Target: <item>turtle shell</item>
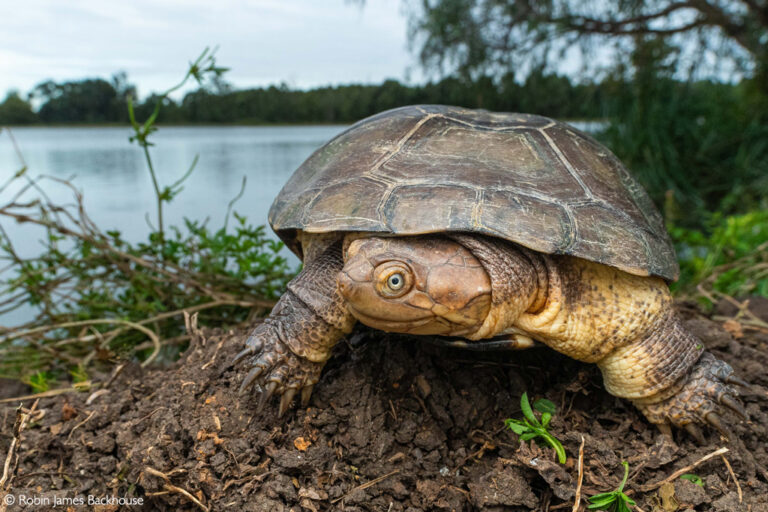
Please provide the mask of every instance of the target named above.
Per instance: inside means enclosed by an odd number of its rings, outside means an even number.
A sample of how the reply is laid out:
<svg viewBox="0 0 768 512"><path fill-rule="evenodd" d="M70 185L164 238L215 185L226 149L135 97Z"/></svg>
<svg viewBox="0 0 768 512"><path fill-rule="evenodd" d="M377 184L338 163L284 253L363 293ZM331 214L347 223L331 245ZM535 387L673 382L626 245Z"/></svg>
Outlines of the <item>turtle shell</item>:
<svg viewBox="0 0 768 512"><path fill-rule="evenodd" d="M409 235L442 232L472 232L499 237L546 254L566 254L609 265L635 275L652 275L675 281L679 272L673 248L660 215L644 190L608 149L572 126L542 116L491 112L436 105L418 105L389 110L356 123L313 153L295 172L275 200L269 212L269 222L277 234L301 257L297 231L316 233L356 231Z"/></svg>

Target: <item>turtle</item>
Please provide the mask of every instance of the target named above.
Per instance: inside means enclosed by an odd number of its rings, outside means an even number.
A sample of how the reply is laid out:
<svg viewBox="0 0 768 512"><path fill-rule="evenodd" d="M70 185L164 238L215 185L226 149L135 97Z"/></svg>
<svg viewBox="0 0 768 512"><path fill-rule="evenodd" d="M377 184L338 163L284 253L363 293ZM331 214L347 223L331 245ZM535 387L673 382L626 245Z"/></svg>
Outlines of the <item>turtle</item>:
<svg viewBox="0 0 768 512"><path fill-rule="evenodd" d="M269 315L251 333L234 363L247 362L240 391L261 388L260 408L276 394L280 395L279 416L285 414L298 394L305 406L334 347L358 322L376 330L450 340L467 347L526 348L536 340L569 357L599 366L608 393L631 401L650 421L668 434L677 426L702 442L704 425L728 434L723 414L730 410L745 420L746 413L739 399L739 386L748 386L728 364L714 357L684 325L675 310L668 285L680 274L675 253L662 218L645 191L611 151L571 125L538 115L493 112L438 105L414 105L389 110L357 122L314 152L292 175L272 204L267 218L274 232L304 263Z"/></svg>

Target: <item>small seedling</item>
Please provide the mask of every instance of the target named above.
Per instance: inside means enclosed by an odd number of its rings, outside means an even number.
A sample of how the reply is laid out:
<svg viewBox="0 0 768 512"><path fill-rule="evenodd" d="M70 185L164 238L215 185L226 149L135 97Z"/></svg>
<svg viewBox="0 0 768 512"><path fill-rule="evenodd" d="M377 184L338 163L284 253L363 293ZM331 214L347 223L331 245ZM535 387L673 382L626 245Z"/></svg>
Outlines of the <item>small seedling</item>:
<svg viewBox="0 0 768 512"><path fill-rule="evenodd" d="M48 391L50 388L50 377L47 372L39 371L37 373L33 374L24 381L32 388L35 393L42 393Z"/></svg>
<svg viewBox="0 0 768 512"><path fill-rule="evenodd" d="M505 425L519 436L521 442L541 438L554 449L557 455L559 463L564 464L566 461L566 454L563 446L560 441L551 434L547 429L552 417L556 410L556 406L551 401L544 399L537 400L534 404L534 408L541 413L541 421L536 417L531 406L526 393L524 392L521 397L521 407L524 417L522 420L513 419L509 418L505 420Z"/></svg>
<svg viewBox="0 0 768 512"><path fill-rule="evenodd" d="M83 383L88 381L89 377L87 372L82 364L79 364L78 366L70 370L70 375L74 383Z"/></svg>
<svg viewBox="0 0 768 512"><path fill-rule="evenodd" d="M693 483L701 487L704 487L704 483L700 476L699 476L695 474L684 474L680 476L680 479L691 481Z"/></svg>
<svg viewBox="0 0 768 512"><path fill-rule="evenodd" d="M588 508L598 510L604 510L614 512L630 512L630 507L635 506L635 501L628 497L623 491L625 485L628 477L628 463L624 460L622 464L624 467L624 476L619 486L616 490L610 492L597 494L588 498L591 503Z"/></svg>

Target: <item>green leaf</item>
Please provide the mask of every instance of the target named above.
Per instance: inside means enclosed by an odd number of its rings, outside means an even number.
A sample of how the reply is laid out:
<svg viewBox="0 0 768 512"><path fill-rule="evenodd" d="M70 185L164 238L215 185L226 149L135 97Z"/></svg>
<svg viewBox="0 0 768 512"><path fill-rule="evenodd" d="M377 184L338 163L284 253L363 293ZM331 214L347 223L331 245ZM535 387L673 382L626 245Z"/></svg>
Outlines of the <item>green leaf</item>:
<svg viewBox="0 0 768 512"><path fill-rule="evenodd" d="M546 428L549 424L551 420L552 416L550 413L546 412L545 411L542 415L541 422L542 426Z"/></svg>
<svg viewBox="0 0 768 512"><path fill-rule="evenodd" d="M520 402L523 415L532 425L540 426L539 422L535 416L531 408L526 391L521 396Z"/></svg>
<svg viewBox="0 0 768 512"><path fill-rule="evenodd" d="M557 455L560 464L565 464L567 457L566 453L563 446L560 441L550 434L551 433L546 432L546 434L542 436L545 440L555 451Z"/></svg>
<svg viewBox="0 0 768 512"><path fill-rule="evenodd" d="M547 399L542 398L537 400L536 400L533 406L534 409L542 413L547 413L553 416L556 412L556 405L551 401Z"/></svg>
<svg viewBox="0 0 768 512"><path fill-rule="evenodd" d="M636 502L622 492L623 488L626 483L628 476L628 463L624 460L622 464L625 470L623 478L617 490L606 493L601 493L587 498L592 504L587 508L592 509L606 510L610 507L615 512L630 512L630 506L635 506Z"/></svg>
<svg viewBox="0 0 768 512"><path fill-rule="evenodd" d="M622 492L620 494L621 499L628 504L633 506L636 504L634 500L628 497L627 495Z"/></svg>
<svg viewBox="0 0 768 512"><path fill-rule="evenodd" d="M520 437L520 441L528 441L535 438L539 436L539 434L535 432L529 432L522 434Z"/></svg>
<svg viewBox="0 0 768 512"><path fill-rule="evenodd" d="M680 476L680 479L687 480L699 486L704 487L704 483L700 476L699 476L695 474L684 474Z"/></svg>
<svg viewBox="0 0 768 512"><path fill-rule="evenodd" d="M616 502L618 498L615 493L611 492L605 496L600 499L596 499L597 496L590 497L589 500L594 503L587 508L591 509L604 509L610 506Z"/></svg>
<svg viewBox="0 0 768 512"><path fill-rule="evenodd" d="M516 420L509 419L505 421L505 425L516 434L520 435L531 430L528 426L517 422Z"/></svg>

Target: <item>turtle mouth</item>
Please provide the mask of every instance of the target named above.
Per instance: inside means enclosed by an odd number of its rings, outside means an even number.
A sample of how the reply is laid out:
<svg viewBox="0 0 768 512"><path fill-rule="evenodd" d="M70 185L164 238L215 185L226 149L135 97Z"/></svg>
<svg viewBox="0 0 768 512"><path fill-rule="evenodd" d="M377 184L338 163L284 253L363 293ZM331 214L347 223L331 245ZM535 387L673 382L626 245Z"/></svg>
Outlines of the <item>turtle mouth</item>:
<svg viewBox="0 0 768 512"><path fill-rule="evenodd" d="M350 304L347 305L350 312L354 316L362 323L370 327L385 331L406 333L414 329L425 325L434 321L436 317L432 314L428 314L422 317L410 318L407 320L396 320L389 318L382 318L364 313Z"/></svg>

